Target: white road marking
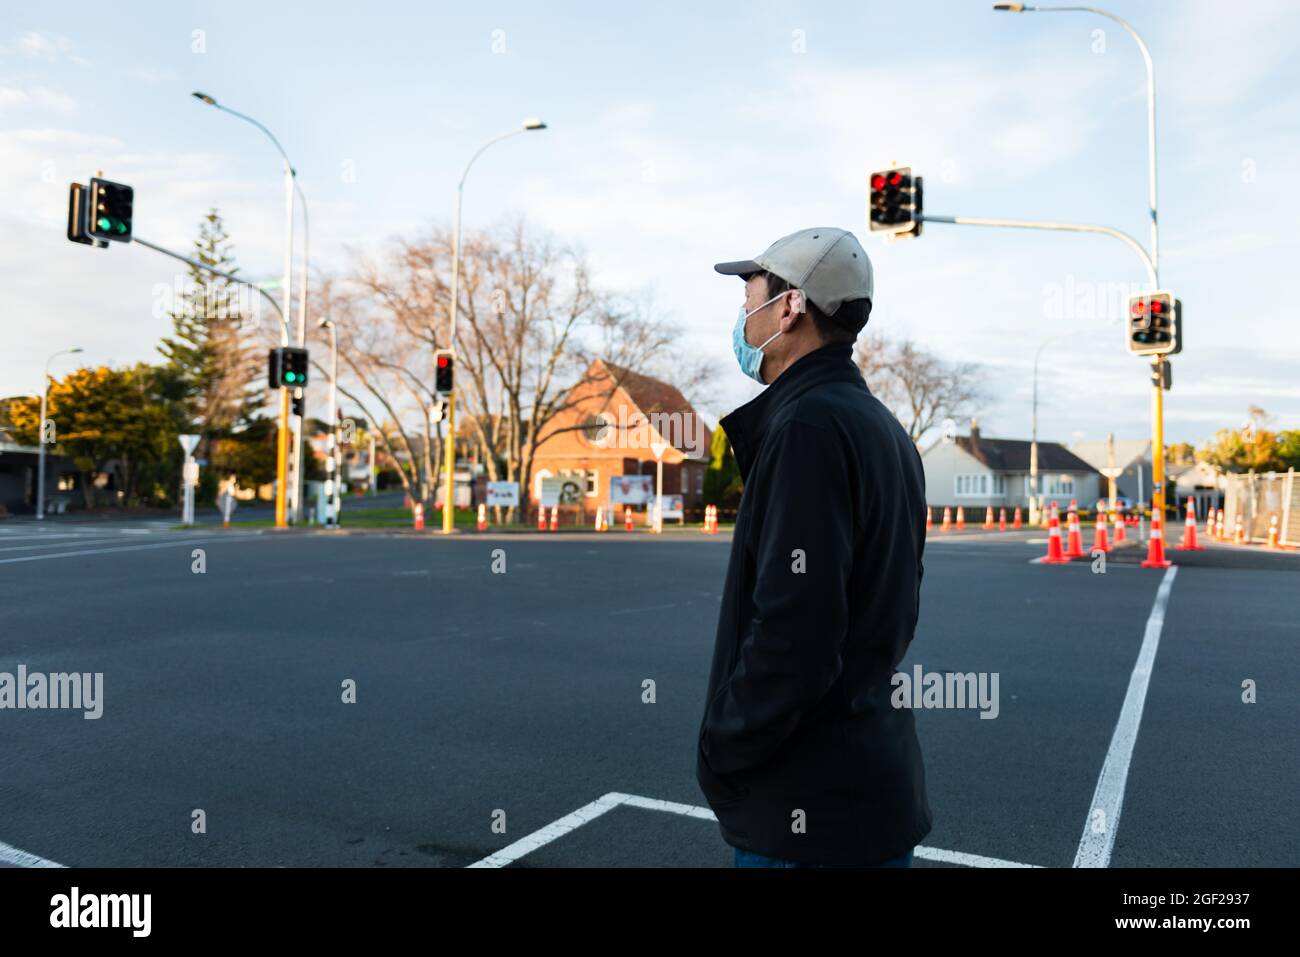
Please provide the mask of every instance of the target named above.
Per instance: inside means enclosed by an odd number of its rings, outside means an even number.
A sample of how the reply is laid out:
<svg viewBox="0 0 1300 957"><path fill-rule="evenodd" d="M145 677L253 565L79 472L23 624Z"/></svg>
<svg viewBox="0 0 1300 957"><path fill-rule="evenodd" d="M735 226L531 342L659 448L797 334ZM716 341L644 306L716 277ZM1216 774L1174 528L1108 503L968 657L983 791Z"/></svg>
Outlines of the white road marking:
<svg viewBox="0 0 1300 957"><path fill-rule="evenodd" d="M1130 764L1138 733L1146 696L1164 621L1165 611L1178 566L1168 567L1159 587L1146 627L1143 641L1130 680L1119 718L1092 798L1073 867L1105 867L1109 865L1120 818Z"/></svg>
<svg viewBox="0 0 1300 957"><path fill-rule="evenodd" d="M475 868L500 868L515 861L534 850L572 831L622 803L625 796L616 792L611 792L515 842L468 867Z"/></svg>
<svg viewBox="0 0 1300 957"><path fill-rule="evenodd" d="M18 557L0 559L0 564L4 564L84 556L90 556L110 553L154 549L221 541L244 541L259 537L256 533L245 535L225 535L214 537L183 539L153 544L124 546Z"/></svg>
<svg viewBox="0 0 1300 957"><path fill-rule="evenodd" d="M61 541L52 541L39 544L0 547L0 552L28 551L45 548L64 547L75 544L81 546L110 543L122 540L118 538L80 540L75 542Z"/></svg>
<svg viewBox="0 0 1300 957"><path fill-rule="evenodd" d="M565 835L619 806L627 806L676 814L701 820L716 821L716 817L710 808L702 807L616 792L609 792L596 800L530 834L468 867L475 868L499 868L515 862L527 854ZM914 857L971 867L1036 868L1040 866L976 855L919 846L914 851Z"/></svg>
<svg viewBox="0 0 1300 957"><path fill-rule="evenodd" d="M63 865L21 850L1 841L0 842L0 864L26 868L63 868Z"/></svg>

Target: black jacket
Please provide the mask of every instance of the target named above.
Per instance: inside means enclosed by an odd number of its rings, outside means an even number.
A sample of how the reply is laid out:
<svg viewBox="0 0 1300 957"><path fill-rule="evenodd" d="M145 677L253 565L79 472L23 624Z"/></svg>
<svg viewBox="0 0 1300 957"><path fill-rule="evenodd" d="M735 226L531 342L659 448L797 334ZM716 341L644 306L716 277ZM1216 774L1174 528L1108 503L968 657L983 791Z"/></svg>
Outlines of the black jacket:
<svg viewBox="0 0 1300 957"><path fill-rule="evenodd" d="M900 855L920 842L931 828L921 753L911 710L891 707L891 679L913 636L918 617L926 510L922 465L915 446L891 413L870 393L845 344L824 347L797 360L761 394L720 421L735 453L745 488L735 526L697 755L697 779L728 843L761 854L809 863L870 865Z"/></svg>

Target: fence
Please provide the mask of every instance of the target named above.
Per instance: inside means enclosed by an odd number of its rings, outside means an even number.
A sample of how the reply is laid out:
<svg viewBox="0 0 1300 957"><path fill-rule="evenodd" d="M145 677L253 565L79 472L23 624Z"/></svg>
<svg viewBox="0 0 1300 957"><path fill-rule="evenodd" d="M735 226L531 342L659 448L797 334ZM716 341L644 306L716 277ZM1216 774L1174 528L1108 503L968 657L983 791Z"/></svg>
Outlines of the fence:
<svg viewBox="0 0 1300 957"><path fill-rule="evenodd" d="M1291 469L1287 473L1245 474L1227 474L1224 511L1225 525L1230 534L1235 528L1237 516L1241 514L1246 537L1252 541L1266 542L1273 516L1277 516L1279 523L1279 537L1282 543L1300 546L1300 485L1295 470Z"/></svg>

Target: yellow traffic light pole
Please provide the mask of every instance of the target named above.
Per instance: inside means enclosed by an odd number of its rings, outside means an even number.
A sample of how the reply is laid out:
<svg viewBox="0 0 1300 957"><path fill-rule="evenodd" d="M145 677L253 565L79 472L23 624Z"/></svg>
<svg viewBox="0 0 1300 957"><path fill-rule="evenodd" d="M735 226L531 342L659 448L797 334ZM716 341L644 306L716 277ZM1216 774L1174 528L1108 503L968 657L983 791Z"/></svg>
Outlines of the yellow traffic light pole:
<svg viewBox="0 0 1300 957"><path fill-rule="evenodd" d="M288 389L281 384L280 389L280 412L278 421L275 514L275 524L277 528L286 527L286 494L289 399Z"/></svg>
<svg viewBox="0 0 1300 957"><path fill-rule="evenodd" d="M446 479L444 496L442 530L445 535L454 531L454 475L455 453L455 402L454 391L447 396L447 435L444 462Z"/></svg>

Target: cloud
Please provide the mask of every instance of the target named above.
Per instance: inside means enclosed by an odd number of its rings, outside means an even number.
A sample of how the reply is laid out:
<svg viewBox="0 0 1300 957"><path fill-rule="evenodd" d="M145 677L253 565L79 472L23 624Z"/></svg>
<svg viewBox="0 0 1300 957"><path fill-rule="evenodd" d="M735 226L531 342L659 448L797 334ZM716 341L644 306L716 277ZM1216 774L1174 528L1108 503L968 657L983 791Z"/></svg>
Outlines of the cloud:
<svg viewBox="0 0 1300 957"><path fill-rule="evenodd" d="M36 110L65 115L70 115L77 111L76 101L71 97L43 86L33 86L25 88L7 85L0 87L0 116L26 110Z"/></svg>
<svg viewBox="0 0 1300 957"><path fill-rule="evenodd" d="M28 59L37 59L52 63L65 60L81 68L87 68L91 65L88 60L75 53L72 41L66 37L38 31L28 31L19 35L10 49L0 50L0 54L12 52Z"/></svg>

